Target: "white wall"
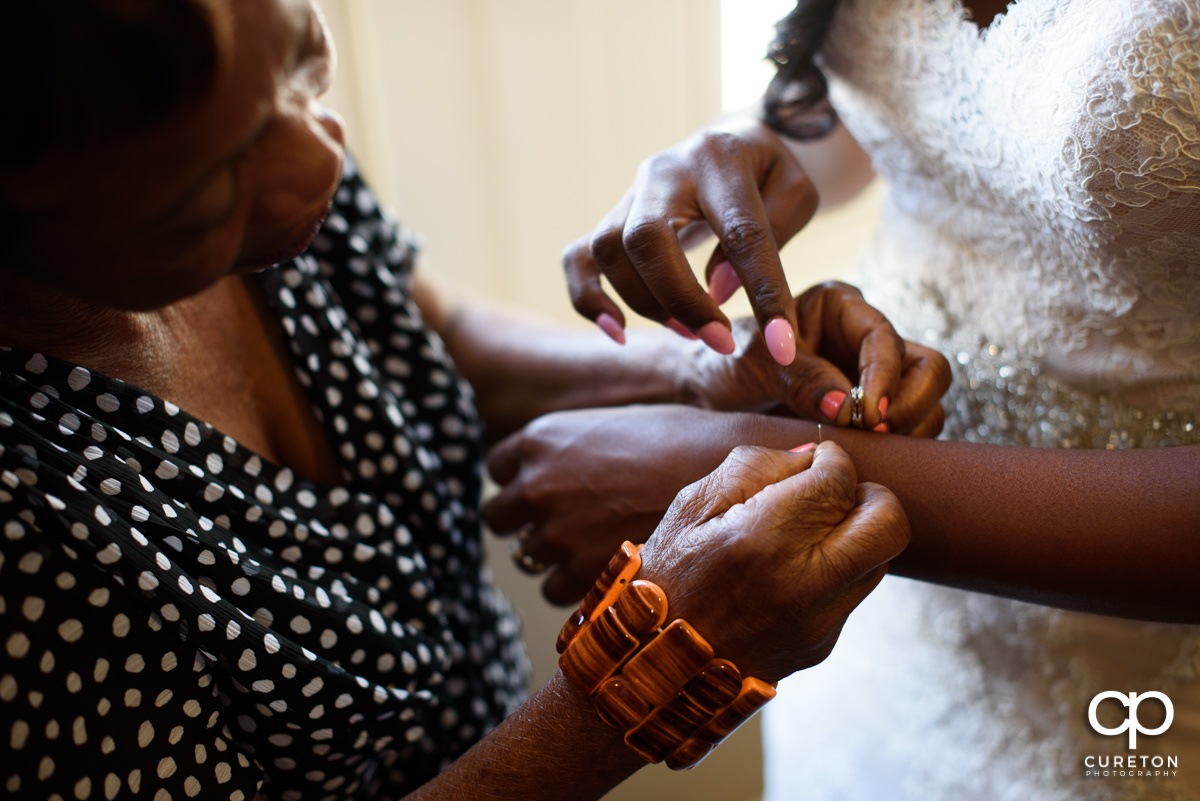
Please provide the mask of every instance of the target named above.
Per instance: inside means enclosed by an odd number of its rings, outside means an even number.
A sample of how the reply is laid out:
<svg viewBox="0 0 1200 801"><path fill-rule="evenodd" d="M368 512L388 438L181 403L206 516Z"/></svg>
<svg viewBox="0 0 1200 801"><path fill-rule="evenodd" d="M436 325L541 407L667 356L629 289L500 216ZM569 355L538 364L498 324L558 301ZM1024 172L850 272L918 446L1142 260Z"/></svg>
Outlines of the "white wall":
<svg viewBox="0 0 1200 801"><path fill-rule="evenodd" d="M590 230L628 187L639 160L686 135L720 110L720 8L716 0L321 0L339 49L341 67L329 102L346 116L351 148L383 199L426 240L426 261L443 283L462 293L529 308L572 325L584 325L569 307L558 253L568 241ZM758 727L751 722L696 770L678 775L660 766L644 770L609 797L616 799L652 798L727 801L756 798L761 790ZM877 193L870 193L863 203L822 216L783 251L791 285L797 291L817 280L845 273L860 235L876 213ZM523 612L537 676L541 681L554 670L553 639L567 612L542 603L534 582L510 568L504 543L491 542L498 579ZM740 292L729 308L742 314L748 309Z"/></svg>

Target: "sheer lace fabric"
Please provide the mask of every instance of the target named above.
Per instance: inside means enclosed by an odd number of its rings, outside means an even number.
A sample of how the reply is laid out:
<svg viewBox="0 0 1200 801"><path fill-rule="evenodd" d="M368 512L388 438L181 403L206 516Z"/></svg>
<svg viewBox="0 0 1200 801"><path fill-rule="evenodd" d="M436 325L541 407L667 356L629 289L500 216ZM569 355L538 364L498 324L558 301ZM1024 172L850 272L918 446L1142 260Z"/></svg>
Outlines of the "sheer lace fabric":
<svg viewBox="0 0 1200 801"><path fill-rule="evenodd" d="M1046 447L1149 447L1200 442L1200 37L1200 0L1018 0L984 32L971 23L957 0L841 0L824 54L833 102L889 186L882 226L864 251L856 281L904 334L944 351L956 369L946 437ZM891 578L853 614L829 661L786 682L765 715L768 799L1200 799L1200 639L1193 627L1157 625L1065 612ZM1086 777L1084 757L1129 753L1121 737L1099 737L1086 722L1088 703L1101 690L1142 691L1162 690L1175 702L1175 723L1163 736L1139 739L1138 754L1177 755L1176 777Z"/></svg>
<svg viewBox="0 0 1200 801"><path fill-rule="evenodd" d="M828 48L828 69L836 75L834 102L892 187L888 232L893 240L878 255L894 259L878 268L912 284L921 280L938 289L951 325L970 325L989 341L1002 342L1037 360L1045 372L1085 391L1114 393L1141 405L1194 411L1200 399L1200 181L1200 13L1195 2L1156 0L1021 0L981 34L953 0L847 0Z"/></svg>

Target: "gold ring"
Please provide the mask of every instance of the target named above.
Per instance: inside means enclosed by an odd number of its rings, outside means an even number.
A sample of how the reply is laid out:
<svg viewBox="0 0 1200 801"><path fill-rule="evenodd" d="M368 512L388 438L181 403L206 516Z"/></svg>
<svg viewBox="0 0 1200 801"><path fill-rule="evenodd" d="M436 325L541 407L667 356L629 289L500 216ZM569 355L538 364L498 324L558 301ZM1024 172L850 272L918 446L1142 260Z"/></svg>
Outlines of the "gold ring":
<svg viewBox="0 0 1200 801"><path fill-rule="evenodd" d="M510 555L515 565L521 572L531 575L538 575L545 572L549 569L549 565L541 562L525 551L526 539L526 532L522 532L518 539L511 544Z"/></svg>

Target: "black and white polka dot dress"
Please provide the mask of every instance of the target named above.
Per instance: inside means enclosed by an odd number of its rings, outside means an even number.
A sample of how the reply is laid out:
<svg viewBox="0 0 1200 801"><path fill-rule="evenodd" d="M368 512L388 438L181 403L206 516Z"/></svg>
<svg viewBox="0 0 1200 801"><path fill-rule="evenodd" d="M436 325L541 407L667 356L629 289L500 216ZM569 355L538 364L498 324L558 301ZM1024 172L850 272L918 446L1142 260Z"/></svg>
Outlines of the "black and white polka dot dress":
<svg viewBox="0 0 1200 801"><path fill-rule="evenodd" d="M457 377L438 337L426 330L405 288L414 253L410 238L379 209L350 164L332 212L310 252L260 276L295 358L298 374L338 450L345 483L337 487L319 486L263 459L184 411L134 386L37 354L0 349L0 787L12 797L36 799L253 799L396 798L425 782L513 709L525 691L528 671L514 615L483 574L477 506L480 487L480 427L469 388Z"/></svg>

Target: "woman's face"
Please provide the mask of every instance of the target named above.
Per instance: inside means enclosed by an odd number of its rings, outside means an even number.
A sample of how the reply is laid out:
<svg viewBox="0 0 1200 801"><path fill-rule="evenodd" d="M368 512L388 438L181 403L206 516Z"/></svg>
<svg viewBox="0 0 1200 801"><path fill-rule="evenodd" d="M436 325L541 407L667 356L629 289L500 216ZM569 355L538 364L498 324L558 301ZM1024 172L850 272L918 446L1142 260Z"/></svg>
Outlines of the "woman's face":
<svg viewBox="0 0 1200 801"><path fill-rule="evenodd" d="M13 269L85 300L131 311L157 308L196 293L226 275L263 268L298 255L315 235L340 180L344 141L340 119L316 101L331 82L335 57L324 20L311 0L213 0L212 5L217 35L218 69L212 92L148 132L86 153L60 157L47 166L25 197L34 205L23 258Z"/></svg>

